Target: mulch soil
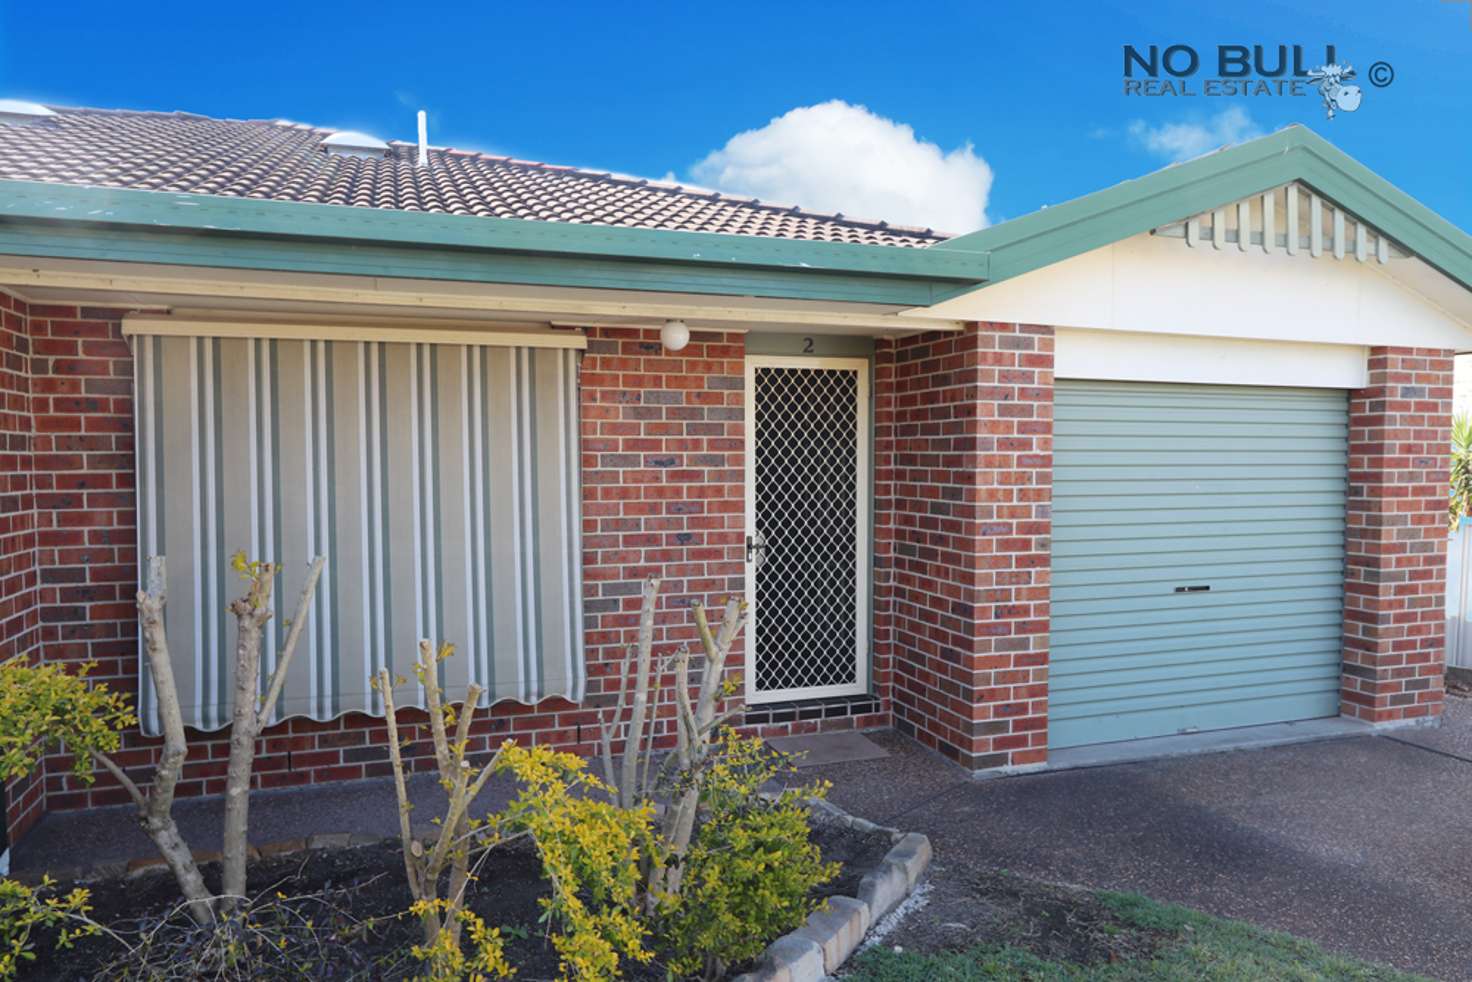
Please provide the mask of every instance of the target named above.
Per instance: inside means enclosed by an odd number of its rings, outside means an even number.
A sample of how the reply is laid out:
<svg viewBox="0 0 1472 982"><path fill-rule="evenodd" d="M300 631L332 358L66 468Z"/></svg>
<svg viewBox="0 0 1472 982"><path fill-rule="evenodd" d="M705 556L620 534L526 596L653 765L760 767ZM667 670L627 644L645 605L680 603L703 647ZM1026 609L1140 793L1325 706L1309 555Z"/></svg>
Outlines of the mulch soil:
<svg viewBox="0 0 1472 982"><path fill-rule="evenodd" d="M415 919L394 917L412 902L404 878L402 853L395 842L353 848L297 853L251 863L248 892L273 896L278 891L293 897L331 888L345 891L352 915L359 920L378 919L352 949L359 966L344 966L342 973L318 977L375 979L399 977L399 972L383 968L421 939ZM549 894L533 847L524 840L495 850L481 869L481 879L472 892L470 906L488 925L501 927L509 962L517 968L516 980L552 979L558 975L558 959L541 922L539 900ZM166 913L180 903L177 888L166 871L154 870L132 877L89 884L94 919L115 928ZM813 836L825 859L843 864L839 877L819 889L818 896L853 895L863 875L880 864L891 845L887 832L861 833L833 823L814 819ZM21 975L29 979L82 980L112 977L107 965L120 953L116 941L87 937L66 951L53 950L48 937L36 937L36 958ZM628 978L664 979L667 973L657 960L649 966L629 966ZM218 889L219 864L210 864L202 869L211 888Z"/></svg>

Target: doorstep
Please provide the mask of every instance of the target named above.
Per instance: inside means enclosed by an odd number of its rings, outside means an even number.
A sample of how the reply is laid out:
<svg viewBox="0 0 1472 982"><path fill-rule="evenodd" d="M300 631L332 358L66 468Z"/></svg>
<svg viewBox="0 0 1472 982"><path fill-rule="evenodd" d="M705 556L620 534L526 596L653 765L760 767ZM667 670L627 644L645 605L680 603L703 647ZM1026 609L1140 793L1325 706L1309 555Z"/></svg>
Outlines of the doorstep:
<svg viewBox="0 0 1472 982"><path fill-rule="evenodd" d="M1384 729L1363 721L1346 717L1331 717L1319 719L1261 725L1074 747L1050 752L1048 762L1035 770L1051 771L1102 766L1168 757L1262 748L1334 739L1372 736Z"/></svg>

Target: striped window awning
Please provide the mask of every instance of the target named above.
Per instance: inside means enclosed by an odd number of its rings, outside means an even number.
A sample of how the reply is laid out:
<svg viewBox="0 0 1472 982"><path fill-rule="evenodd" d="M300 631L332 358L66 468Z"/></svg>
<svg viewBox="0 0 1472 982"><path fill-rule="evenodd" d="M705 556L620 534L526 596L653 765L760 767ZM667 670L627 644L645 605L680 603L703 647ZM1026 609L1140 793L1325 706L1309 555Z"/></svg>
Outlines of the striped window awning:
<svg viewBox="0 0 1472 982"><path fill-rule="evenodd" d="M229 562L236 551L284 566L274 596L276 610L263 655L263 676L269 675L312 557L325 554L327 563L277 714L327 720L352 711L382 714L381 702L368 683L382 666L412 680L419 638L451 642L457 653L442 665L442 685L458 701L471 681L485 689L484 702L582 698L584 683L576 350L567 346L134 334L140 579L149 556L165 555L168 563L166 622L186 722L207 731L228 725L235 630L225 605L244 589ZM140 714L147 732L158 732L153 690L140 657Z"/></svg>

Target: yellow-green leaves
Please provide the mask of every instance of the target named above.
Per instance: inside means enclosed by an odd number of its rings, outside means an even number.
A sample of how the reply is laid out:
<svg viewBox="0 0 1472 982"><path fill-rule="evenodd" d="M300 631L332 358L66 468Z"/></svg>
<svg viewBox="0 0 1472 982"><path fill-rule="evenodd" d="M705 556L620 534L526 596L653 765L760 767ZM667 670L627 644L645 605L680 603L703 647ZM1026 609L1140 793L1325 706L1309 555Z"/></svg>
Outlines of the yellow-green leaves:
<svg viewBox="0 0 1472 982"><path fill-rule="evenodd" d="M64 895L49 896L53 883L48 876L37 889L14 880L0 879L0 979L10 979L17 976L21 963L33 960L35 956L30 943L31 932L36 928L57 928L56 946L67 949L76 938L97 933L98 925L86 917L90 909L90 894L86 889L77 888Z"/></svg>
<svg viewBox="0 0 1472 982"><path fill-rule="evenodd" d="M706 814L686 855L680 896L666 899L661 908L661 935L675 973L718 979L731 964L756 957L772 939L799 926L817 905L811 898L812 889L838 875L839 864L823 862L818 847L810 841L806 798L826 794L826 784L787 790L773 800L760 795L762 786L789 768L757 738L747 738L726 727L721 733L701 794Z"/></svg>
<svg viewBox="0 0 1472 982"><path fill-rule="evenodd" d="M74 674L57 664L32 666L19 659L0 665L0 776L9 781L23 776L33 768L47 748L62 743L74 754L73 771L78 780L89 784L93 778L92 752L114 753L120 745L120 732L137 723L123 695L109 691L105 684L89 684L85 676L94 668L94 662L83 663Z"/></svg>
<svg viewBox="0 0 1472 982"><path fill-rule="evenodd" d="M508 978L516 972L505 957L503 941L499 929L487 926L482 918L471 910L455 908L451 901L441 898L418 900L410 908L408 913L421 918L427 913L450 914L458 919L469 939L471 952L467 954L448 928L442 929L432 944L413 946L410 953L424 965L418 978L419 982L482 982L490 978Z"/></svg>
<svg viewBox="0 0 1472 982"><path fill-rule="evenodd" d="M585 771L585 761L573 755L539 748L523 748L508 744L503 750L502 765L519 779L523 789L505 813L502 827L531 834L553 893L541 903L555 929L551 939L559 954L563 981L596 982L618 978L622 958L646 964L654 956L645 943L648 931L640 916L642 878L640 859L657 854L658 846L652 826L652 807L622 809L608 800L609 789Z"/></svg>
<svg viewBox="0 0 1472 982"><path fill-rule="evenodd" d="M248 600L253 610L262 610L269 602L271 581L283 568L279 565L260 560L250 560L244 551L238 551L231 556L230 565L241 580L249 584Z"/></svg>

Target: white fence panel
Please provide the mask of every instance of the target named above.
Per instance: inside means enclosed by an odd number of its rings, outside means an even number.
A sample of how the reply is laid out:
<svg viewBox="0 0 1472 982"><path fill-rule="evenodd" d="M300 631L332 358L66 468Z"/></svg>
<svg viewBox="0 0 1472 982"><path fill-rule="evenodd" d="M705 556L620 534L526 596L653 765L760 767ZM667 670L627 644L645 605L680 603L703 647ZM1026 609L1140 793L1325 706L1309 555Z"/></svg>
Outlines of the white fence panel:
<svg viewBox="0 0 1472 982"><path fill-rule="evenodd" d="M1472 609L1468 606L1472 597L1472 547L1472 524L1465 517L1459 524L1459 528L1448 537L1446 594L1447 638L1446 662L1448 666L1472 669Z"/></svg>

